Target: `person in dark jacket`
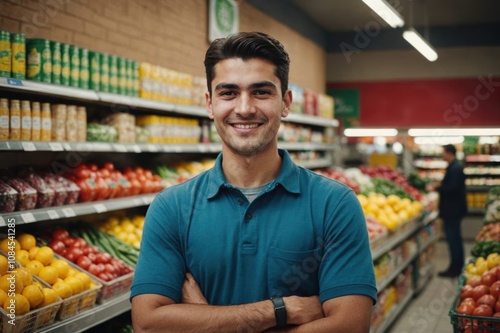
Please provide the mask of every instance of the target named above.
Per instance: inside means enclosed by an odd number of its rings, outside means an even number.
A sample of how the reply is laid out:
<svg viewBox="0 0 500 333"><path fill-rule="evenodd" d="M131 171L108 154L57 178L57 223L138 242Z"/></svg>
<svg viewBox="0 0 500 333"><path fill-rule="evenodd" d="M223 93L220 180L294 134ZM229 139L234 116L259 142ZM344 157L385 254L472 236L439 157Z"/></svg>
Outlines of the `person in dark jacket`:
<svg viewBox="0 0 500 333"><path fill-rule="evenodd" d="M467 213L465 178L462 166L456 159L456 147L450 144L443 146L442 158L448 163L445 175L440 185L436 189L440 195L439 208L439 215L443 221L445 234L448 245L450 256L450 263L448 269L437 274L442 277L455 277L459 276L463 268L464 262L464 250L461 232L461 221Z"/></svg>

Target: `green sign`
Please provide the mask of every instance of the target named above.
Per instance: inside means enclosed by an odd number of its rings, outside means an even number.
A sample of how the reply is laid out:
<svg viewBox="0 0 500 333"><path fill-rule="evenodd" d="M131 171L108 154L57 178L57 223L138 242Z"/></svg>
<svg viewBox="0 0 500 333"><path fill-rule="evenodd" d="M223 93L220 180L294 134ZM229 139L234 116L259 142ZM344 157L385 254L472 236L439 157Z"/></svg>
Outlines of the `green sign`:
<svg viewBox="0 0 500 333"><path fill-rule="evenodd" d="M218 38L222 38L234 33L238 32L239 26L239 11L237 2L234 0L209 0L209 22L208 37L210 42Z"/></svg>
<svg viewBox="0 0 500 333"><path fill-rule="evenodd" d="M329 88L327 92L328 95L333 96L335 105L335 118L341 119L350 118L359 118L360 111L359 108L359 90L355 89L333 89Z"/></svg>

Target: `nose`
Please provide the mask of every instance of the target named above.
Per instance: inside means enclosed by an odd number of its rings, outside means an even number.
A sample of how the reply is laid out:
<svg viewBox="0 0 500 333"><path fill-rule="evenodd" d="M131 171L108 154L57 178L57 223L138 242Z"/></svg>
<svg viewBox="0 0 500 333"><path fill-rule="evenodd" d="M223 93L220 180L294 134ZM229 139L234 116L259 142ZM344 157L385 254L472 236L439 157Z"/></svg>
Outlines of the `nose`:
<svg viewBox="0 0 500 333"><path fill-rule="evenodd" d="M247 93L242 93L237 100L237 104L235 108L235 112L240 115L244 117L246 117L255 113L255 108L253 104L251 96Z"/></svg>

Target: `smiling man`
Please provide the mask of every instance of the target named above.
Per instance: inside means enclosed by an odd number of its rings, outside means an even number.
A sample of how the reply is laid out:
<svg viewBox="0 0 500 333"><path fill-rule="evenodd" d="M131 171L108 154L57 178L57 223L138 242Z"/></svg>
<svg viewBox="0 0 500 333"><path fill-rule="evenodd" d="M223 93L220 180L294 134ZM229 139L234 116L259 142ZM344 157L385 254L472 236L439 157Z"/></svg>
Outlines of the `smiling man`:
<svg viewBox="0 0 500 333"><path fill-rule="evenodd" d="M321 176L294 164L286 151L278 149L277 136L281 118L288 115L293 97L288 87L289 56L279 41L263 33L240 33L213 42L206 53L205 61L208 89L206 100L208 113L222 139L222 151L212 169L184 183L167 189L157 196L148 211L144 228L140 255L131 292L134 332L320 332L354 333L369 332L372 306L376 299L376 287L365 219L356 196L347 186Z"/></svg>

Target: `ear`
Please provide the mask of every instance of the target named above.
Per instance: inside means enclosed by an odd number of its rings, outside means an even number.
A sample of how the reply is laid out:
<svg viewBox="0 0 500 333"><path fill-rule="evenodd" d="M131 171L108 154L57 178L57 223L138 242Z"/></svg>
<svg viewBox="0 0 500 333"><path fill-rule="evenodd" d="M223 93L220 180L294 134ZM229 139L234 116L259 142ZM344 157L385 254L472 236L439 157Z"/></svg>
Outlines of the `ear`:
<svg viewBox="0 0 500 333"><path fill-rule="evenodd" d="M285 93L283 100L283 108L281 112L281 117L285 117L289 114L292 102L293 99L291 90L288 89Z"/></svg>
<svg viewBox="0 0 500 333"><path fill-rule="evenodd" d="M206 103L206 107L208 115L209 118L213 120L214 118L213 112L212 105L211 97L208 91L205 94Z"/></svg>

